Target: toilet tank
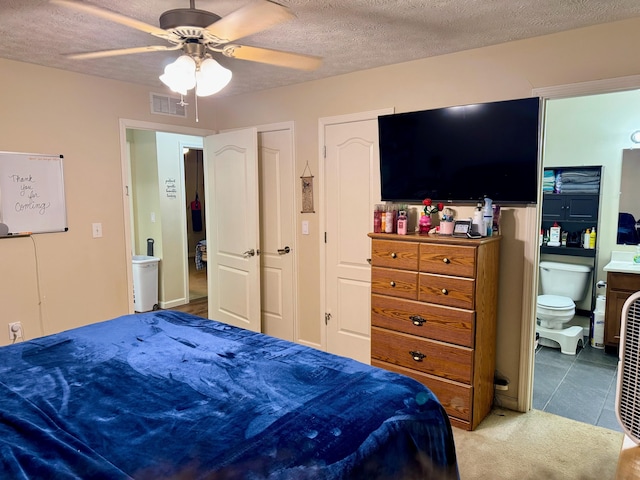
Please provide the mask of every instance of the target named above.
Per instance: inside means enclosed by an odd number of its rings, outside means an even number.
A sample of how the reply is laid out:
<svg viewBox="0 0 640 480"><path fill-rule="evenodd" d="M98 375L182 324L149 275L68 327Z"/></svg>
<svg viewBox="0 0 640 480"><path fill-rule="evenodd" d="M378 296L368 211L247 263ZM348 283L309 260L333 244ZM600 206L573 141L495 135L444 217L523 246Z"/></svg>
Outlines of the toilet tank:
<svg viewBox="0 0 640 480"><path fill-rule="evenodd" d="M555 262L543 261L539 263L540 279L540 284L543 294L559 295L568 297L575 301L579 301L584 298L592 269L591 266Z"/></svg>

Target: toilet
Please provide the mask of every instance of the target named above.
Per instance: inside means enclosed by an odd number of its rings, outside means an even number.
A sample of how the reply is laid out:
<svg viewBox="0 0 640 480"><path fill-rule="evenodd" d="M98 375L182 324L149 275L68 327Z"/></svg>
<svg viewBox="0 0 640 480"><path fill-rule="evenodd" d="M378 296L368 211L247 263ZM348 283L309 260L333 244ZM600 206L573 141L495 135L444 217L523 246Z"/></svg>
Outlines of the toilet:
<svg viewBox="0 0 640 480"><path fill-rule="evenodd" d="M561 353L575 356L578 343L583 342L583 328L579 326L571 326L565 327L564 324L571 320L575 314L575 302L583 299L587 290L587 286L592 268L590 266L546 261L542 261L539 265L541 294L537 296L537 307L536 312L537 322L536 331L541 339L547 339L552 340L560 345Z"/></svg>

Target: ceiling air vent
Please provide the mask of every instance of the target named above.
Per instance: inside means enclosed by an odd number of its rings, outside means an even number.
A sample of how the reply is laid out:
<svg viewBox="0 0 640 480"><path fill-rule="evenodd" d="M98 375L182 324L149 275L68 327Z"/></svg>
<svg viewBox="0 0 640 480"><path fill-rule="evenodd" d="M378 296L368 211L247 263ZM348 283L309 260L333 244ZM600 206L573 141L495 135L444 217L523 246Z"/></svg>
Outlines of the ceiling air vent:
<svg viewBox="0 0 640 480"><path fill-rule="evenodd" d="M626 434L637 443L640 443L640 292L636 292L630 296L624 304L621 317L621 334L619 352L618 375L615 409L618 419Z"/></svg>
<svg viewBox="0 0 640 480"><path fill-rule="evenodd" d="M186 105L181 102L180 98L154 93L150 93L150 97L151 113L155 114L175 116L186 118L187 117L186 110Z"/></svg>

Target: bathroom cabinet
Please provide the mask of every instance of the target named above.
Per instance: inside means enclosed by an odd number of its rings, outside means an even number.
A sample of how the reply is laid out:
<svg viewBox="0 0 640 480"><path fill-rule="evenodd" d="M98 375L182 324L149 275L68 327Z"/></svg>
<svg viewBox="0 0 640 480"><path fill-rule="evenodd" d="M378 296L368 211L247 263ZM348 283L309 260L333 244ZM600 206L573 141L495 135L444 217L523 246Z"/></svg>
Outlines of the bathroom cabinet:
<svg viewBox="0 0 640 480"><path fill-rule="evenodd" d="M581 224L591 225L595 226L598 219L599 194L565 194L545 193L543 200L543 222L577 222Z"/></svg>
<svg viewBox="0 0 640 480"><path fill-rule="evenodd" d="M409 376L426 385L438 397L454 426L472 431L490 411L494 397L495 351L500 236L475 239L433 235L400 235L371 233L372 242L371 297L371 361L372 365Z"/></svg>
<svg viewBox="0 0 640 480"><path fill-rule="evenodd" d="M568 185L560 186L560 193L545 191L543 195L542 214L542 223L541 228L546 231L557 222L561 227L562 231L569 233L567 248L573 247L582 248L582 242L579 235L586 230L595 227L597 233L599 207L601 166L591 166L589 167L560 167L546 168L545 172L551 171L556 172L560 171L577 175L596 175L592 177L596 185L590 184L584 187L584 192L573 192L578 184L574 183ZM574 254L570 252L553 252L560 254ZM572 245L572 236L575 240Z"/></svg>
<svg viewBox="0 0 640 480"><path fill-rule="evenodd" d="M640 274L612 272L607 272L607 289L605 309L605 324L604 343L606 348L615 348L619 347L620 337L621 317L623 306L628 297L634 293L640 290Z"/></svg>

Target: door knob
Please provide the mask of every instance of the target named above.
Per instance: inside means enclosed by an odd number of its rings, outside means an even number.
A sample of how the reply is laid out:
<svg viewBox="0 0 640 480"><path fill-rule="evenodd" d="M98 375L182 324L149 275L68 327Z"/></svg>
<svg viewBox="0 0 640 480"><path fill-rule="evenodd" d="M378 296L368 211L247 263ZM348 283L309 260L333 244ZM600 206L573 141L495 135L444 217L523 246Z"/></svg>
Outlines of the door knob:
<svg viewBox="0 0 640 480"><path fill-rule="evenodd" d="M282 255L290 253L290 247L286 246L282 249L279 249L277 250L279 255Z"/></svg>
<svg viewBox="0 0 640 480"><path fill-rule="evenodd" d="M253 249L245 251L243 254L242 254L244 258L248 258L254 256L255 254L255 250Z"/></svg>

